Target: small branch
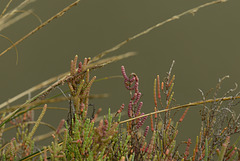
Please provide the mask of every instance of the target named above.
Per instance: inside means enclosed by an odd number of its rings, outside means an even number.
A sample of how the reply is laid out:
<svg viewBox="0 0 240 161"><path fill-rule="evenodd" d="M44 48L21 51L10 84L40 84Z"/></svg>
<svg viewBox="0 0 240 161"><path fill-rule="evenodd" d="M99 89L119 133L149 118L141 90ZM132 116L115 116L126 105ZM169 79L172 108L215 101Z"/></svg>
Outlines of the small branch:
<svg viewBox="0 0 240 161"><path fill-rule="evenodd" d="M110 57L111 58L102 59L97 62L91 63L86 66L85 70L84 70L80 73L77 74L73 76L68 72L69 73L65 73L65 76L56 82L51 85L47 88L32 98L28 100L17 109L6 116L1 120L4 121L0 124L0 128L5 123L8 121L20 111L21 111L22 108L28 104L34 102L39 99L42 99L47 95L54 89L58 86L61 85L62 85L66 82L79 76L80 75L84 74L87 70L90 70L102 67L112 62L120 60L128 57L133 56L137 53L134 52L129 52L121 55Z"/></svg>
<svg viewBox="0 0 240 161"><path fill-rule="evenodd" d="M20 107L22 108L29 107L38 106L44 104L53 103L66 101L70 99L72 97L66 97L62 96L64 97L59 97L50 99L38 100L34 102L28 104L22 105L18 105L10 106L9 108L3 109L0 111L0 114L7 112L10 112L20 108ZM92 94L88 96L89 99L106 98L109 96L107 93L102 93L104 94ZM49 109L51 108L49 107L48 107Z"/></svg>
<svg viewBox="0 0 240 161"><path fill-rule="evenodd" d="M12 1L13 0L10 0L8 4L5 7L1 15L0 16L0 31L1 31L6 28L12 24L13 24L30 14L31 14L31 10L26 11L23 13L14 17L16 12L18 11L25 7L31 3L35 1L36 0L25 0L15 8L11 11L5 14L4 14L8 8Z"/></svg>
<svg viewBox="0 0 240 161"><path fill-rule="evenodd" d="M76 1L68 6L58 13L52 17L50 18L46 21L40 25L30 32L24 36L19 40L12 45L1 53L0 56L4 55L4 54L15 46L19 44L21 42L27 38L31 35L33 34L42 28L55 19L60 17L66 12L72 8L72 7L76 5L81 1L79 0Z"/></svg>
<svg viewBox="0 0 240 161"><path fill-rule="evenodd" d="M39 117L38 118L38 119L35 124L31 131L28 135L27 138L27 140L30 144L31 141L29 140L31 140L39 125L43 117L44 116L47 109L47 104L45 104L43 109Z"/></svg>
<svg viewBox="0 0 240 161"><path fill-rule="evenodd" d="M68 81L74 78L74 77L78 77L80 75L84 74L87 70L91 70L94 69L99 68L108 64L112 62L114 62L128 57L133 56L137 53L134 52L129 52L124 54L116 56L115 56L108 58L100 60L97 62L88 64L85 69L85 70L78 74L74 76L71 76L69 72L61 79L54 83L46 89L44 90L40 93L31 99L26 102L27 103L33 102L38 99L45 96L51 91L58 86L63 84Z"/></svg>
<svg viewBox="0 0 240 161"><path fill-rule="evenodd" d="M65 73L60 75L59 75L49 79L29 89L19 94L12 98L7 101L6 101L1 104L0 105L0 109L1 109L6 106L23 97L24 96L30 94L28 93L33 93L33 92L45 87L49 84L52 83L65 75L69 73Z"/></svg>
<svg viewBox="0 0 240 161"><path fill-rule="evenodd" d="M159 27L165 24L174 20L176 20L185 15L189 14L193 14L193 15L200 9L214 4L226 2L228 0L214 0L216 1L209 2L194 8L188 10L184 12L174 16L168 19L153 26L143 31L142 32L135 35L122 42L111 48L105 51L104 51L96 56L91 60L93 62L98 60L102 57L110 53L111 52L115 51L130 41L135 39L139 37L148 33L154 29Z"/></svg>
<svg viewBox="0 0 240 161"><path fill-rule="evenodd" d="M240 99L240 96L235 96L237 97L227 97L212 99L210 99L202 101L198 101L196 102L190 103L183 105L176 106L169 109L160 110L160 111L153 112L139 116L129 119L122 121L119 122L119 124L121 124L131 121L141 118L152 115L165 112L178 109L194 106L200 105L202 104L215 102L224 101L238 99Z"/></svg>

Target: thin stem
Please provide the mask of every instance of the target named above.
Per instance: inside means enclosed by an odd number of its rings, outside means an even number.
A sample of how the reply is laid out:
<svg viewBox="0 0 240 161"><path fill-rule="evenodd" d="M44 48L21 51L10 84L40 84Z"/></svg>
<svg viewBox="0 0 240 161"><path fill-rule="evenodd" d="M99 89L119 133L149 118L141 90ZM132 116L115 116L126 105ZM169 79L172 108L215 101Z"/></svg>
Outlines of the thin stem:
<svg viewBox="0 0 240 161"><path fill-rule="evenodd" d="M29 36L33 34L42 28L55 19L62 16L62 15L74 6L78 4L81 1L79 0L78 0L74 2L68 6L58 13L52 17L48 19L48 20L43 23L27 34L23 37L8 48L1 53L0 56L4 55L4 54L15 46L17 45L25 39L29 37Z"/></svg>
<svg viewBox="0 0 240 161"><path fill-rule="evenodd" d="M94 57L93 58L91 61L92 62L99 60L99 59L108 54L119 49L121 47L130 41L135 39L139 37L148 33L154 29L159 27L167 23L178 19L185 15L189 14L193 14L193 15L200 9L214 4L226 2L228 0L214 0L216 1L209 2L194 8L188 10L172 17L153 26L131 37L130 37L124 41L123 41L115 46L107 50L106 50Z"/></svg>
<svg viewBox="0 0 240 161"><path fill-rule="evenodd" d="M235 96L237 97L227 97L212 99L205 100L203 101L199 101L191 103L190 103L183 105L176 106L169 109L160 110L155 112L153 112L139 116L129 119L119 122L119 124L122 124L128 122L144 117L160 113L169 111L179 109L188 107L193 106L201 105L202 104L215 102L224 101L238 99L240 99L240 96Z"/></svg>

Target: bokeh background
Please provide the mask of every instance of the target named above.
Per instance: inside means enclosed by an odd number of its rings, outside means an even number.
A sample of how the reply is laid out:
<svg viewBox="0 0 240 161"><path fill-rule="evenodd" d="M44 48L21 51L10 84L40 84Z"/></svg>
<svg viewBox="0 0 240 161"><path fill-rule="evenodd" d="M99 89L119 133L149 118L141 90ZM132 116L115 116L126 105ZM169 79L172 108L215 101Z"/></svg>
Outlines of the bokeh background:
<svg viewBox="0 0 240 161"><path fill-rule="evenodd" d="M189 14L175 21L166 24L137 39L131 41L117 51L113 52L109 56L118 55L130 51L137 51L137 56L116 62L94 72L98 78L116 75L121 75L121 65L125 66L127 73L135 72L140 77L140 90L143 94L142 100L144 104L142 111L146 113L153 111L154 104L153 99L153 81L158 73L163 80L173 60L177 61L172 71L176 76L174 89L175 93L176 104L183 104L203 99L198 89L206 92L211 88L216 86L218 79L226 75L230 75L230 79L224 81L222 91L235 87L234 82L239 83L240 37L240 0L229 0L228 2L210 6L200 10L194 16ZM0 57L0 88L1 94L0 99L1 103L45 80L69 70L70 61L77 54L82 61L86 57L92 57L105 50L150 27L175 15L210 1L181 0L175 1L153 0L149 1L143 0L82 0L78 5L74 7L63 16L53 21L18 45L19 59L18 65L16 65L16 54L13 49ZM115 112L123 103L128 104L129 100L129 93L124 87L123 80L119 78L96 82L93 87L92 93L107 93L111 96L106 99L97 99L89 101L97 108L102 107L105 115L108 108ZM31 9L44 21L74 1L58 0L38 0L25 8ZM15 42L41 23L31 15L0 32ZM180 125L179 139L185 140L190 136L193 140L199 132L199 123L200 119L199 112L200 107L195 107L190 109L183 124ZM66 111L49 110L43 120L56 126L61 119L67 117ZM0 51L6 49L11 44L5 39L0 37ZM0 10L1 12L8 1L0 0ZM11 10L20 2L15 0L10 6ZM68 108L68 101L56 105ZM23 103L27 98L26 97L13 104ZM40 134L42 130L50 131L45 127L39 127ZM57 88L54 93L61 93ZM32 96L40 92L32 93ZM63 85L62 89L67 89Z"/></svg>

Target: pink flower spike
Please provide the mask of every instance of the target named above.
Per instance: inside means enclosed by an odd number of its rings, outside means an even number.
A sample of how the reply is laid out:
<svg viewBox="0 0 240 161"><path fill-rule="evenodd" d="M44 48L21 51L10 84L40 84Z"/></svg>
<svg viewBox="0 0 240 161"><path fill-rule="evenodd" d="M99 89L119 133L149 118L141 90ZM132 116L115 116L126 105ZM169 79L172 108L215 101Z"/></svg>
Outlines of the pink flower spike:
<svg viewBox="0 0 240 161"><path fill-rule="evenodd" d="M140 120L143 118L139 118L138 117L137 122L142 122ZM143 114L142 112L140 116L144 115L144 112Z"/></svg>
<svg viewBox="0 0 240 161"><path fill-rule="evenodd" d="M117 113L121 113L125 106L125 104L122 104L120 108L117 112Z"/></svg>
<svg viewBox="0 0 240 161"><path fill-rule="evenodd" d="M135 102L134 100L134 105L136 105L140 99L141 95L141 92L138 92L137 95Z"/></svg>
<svg viewBox="0 0 240 161"><path fill-rule="evenodd" d="M131 82L130 84L128 80L124 80L125 87L129 90L134 90L136 85L135 85L131 87L129 87L133 84Z"/></svg>
<svg viewBox="0 0 240 161"><path fill-rule="evenodd" d="M137 125L137 129L138 129L143 125L142 121L139 121Z"/></svg>
<svg viewBox="0 0 240 161"><path fill-rule="evenodd" d="M139 92L138 87L138 85L135 89L135 93L138 93Z"/></svg>
<svg viewBox="0 0 240 161"><path fill-rule="evenodd" d="M144 133L144 136L145 138L149 130L149 126L147 126Z"/></svg>
<svg viewBox="0 0 240 161"><path fill-rule="evenodd" d="M125 71L125 70L124 66L121 66L121 68L122 74L125 80L129 81L129 79Z"/></svg>
<svg viewBox="0 0 240 161"><path fill-rule="evenodd" d="M132 101L130 101L128 107L128 116L131 117L132 117Z"/></svg>
<svg viewBox="0 0 240 161"><path fill-rule="evenodd" d="M146 117L143 117L141 121L139 121L137 125L137 129L139 129L143 124L147 118L149 116L144 116Z"/></svg>
<svg viewBox="0 0 240 161"><path fill-rule="evenodd" d="M137 95L137 93L134 93L133 98L132 96L131 100L135 100Z"/></svg>
<svg viewBox="0 0 240 161"><path fill-rule="evenodd" d="M148 116L146 116L142 118L141 122L143 122L144 123Z"/></svg>
<svg viewBox="0 0 240 161"><path fill-rule="evenodd" d="M134 89L138 89L139 83L137 82L135 82Z"/></svg>
<svg viewBox="0 0 240 161"><path fill-rule="evenodd" d="M189 138L187 142L187 146L184 153L184 160L187 160L187 158L189 155L189 148L191 143L191 139Z"/></svg>
<svg viewBox="0 0 240 161"><path fill-rule="evenodd" d="M78 67L78 73L82 72L82 62L79 62Z"/></svg>
<svg viewBox="0 0 240 161"><path fill-rule="evenodd" d="M135 116L138 116L140 112L141 108L143 104L143 102L140 102L137 109Z"/></svg>
<svg viewBox="0 0 240 161"><path fill-rule="evenodd" d="M128 79L130 80L127 81L132 82L136 80L136 76L133 72L129 77ZM130 78L132 75L133 77L131 79Z"/></svg>
<svg viewBox="0 0 240 161"><path fill-rule="evenodd" d="M135 73L135 78L136 82L139 82L139 79L137 75Z"/></svg>
<svg viewBox="0 0 240 161"><path fill-rule="evenodd" d="M130 82L131 82L135 81L136 77L134 75L134 77L130 79L128 77L129 81Z"/></svg>

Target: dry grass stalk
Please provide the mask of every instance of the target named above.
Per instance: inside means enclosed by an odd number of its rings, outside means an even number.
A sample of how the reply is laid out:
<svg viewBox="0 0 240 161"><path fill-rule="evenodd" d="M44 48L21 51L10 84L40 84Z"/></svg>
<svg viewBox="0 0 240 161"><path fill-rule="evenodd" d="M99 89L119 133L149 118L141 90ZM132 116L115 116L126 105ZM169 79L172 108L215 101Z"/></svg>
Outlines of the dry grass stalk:
<svg viewBox="0 0 240 161"><path fill-rule="evenodd" d="M185 15L190 14L194 15L199 9L209 6L219 3L222 3L228 1L226 0L214 0L216 1L209 2L194 8L188 10L172 17L151 27L131 37L130 37L126 40L118 44L110 49L107 50L94 57L91 61L92 62L99 60L99 59L108 54L119 49L121 47L130 41L135 39L139 37L148 33L154 29L159 27L167 23L178 19Z"/></svg>
<svg viewBox="0 0 240 161"><path fill-rule="evenodd" d="M33 30L20 39L8 48L1 53L0 56L4 55L4 54L15 46L19 44L21 42L27 38L31 35L33 34L42 28L55 19L60 17L66 12L72 8L72 7L76 5L81 1L79 0L76 1L68 6L58 13L52 17L48 19L48 20L44 22ZM29 12L29 14L31 13L33 12ZM28 1L30 0L25 0ZM1 27L1 22L0 25Z"/></svg>
<svg viewBox="0 0 240 161"><path fill-rule="evenodd" d="M160 113L161 113L173 110L184 108L194 106L200 105L208 103L218 102L223 101L231 100L240 99L240 96L236 96L234 97L227 97L212 99L210 99L202 101L198 101L196 102L190 103L183 105L176 106L169 109L160 110L160 111L153 112L139 116L129 119L119 122L119 124L121 124L135 120L141 118L148 116L153 115Z"/></svg>
<svg viewBox="0 0 240 161"><path fill-rule="evenodd" d="M19 94L14 97L9 99L8 101L4 102L1 104L0 105L0 109L1 109L6 106L23 97L40 89L43 88L57 80L67 74L68 72L61 74L57 76L51 78L31 88Z"/></svg>
<svg viewBox="0 0 240 161"><path fill-rule="evenodd" d="M70 97L66 97L62 96L63 97L59 97L50 99L39 100L28 104L22 105L18 105L10 106L9 108L3 109L0 111L0 115L2 113L8 112L11 112L17 109L21 106L21 108L30 107L36 106L44 104L53 103L66 101L70 99ZM88 96L89 99L104 98L105 98L109 96L106 92L105 94L92 94ZM50 109L51 109L51 107L47 107Z"/></svg>
<svg viewBox="0 0 240 161"><path fill-rule="evenodd" d="M54 83L50 86L38 94L34 97L27 101L17 109L9 114L5 117L4 116L3 121L5 121L7 120L18 113L20 110L28 104L34 102L39 99L42 99L47 95L54 89L58 86L61 85L74 78L71 76L69 72L65 75L65 76L56 82ZM109 63L117 61L131 56L135 55L135 52L129 52L124 54L116 56L115 56L101 60L97 61L99 62L91 63L85 67L85 71L84 69L80 74L80 75L83 74L87 71L90 70L102 67ZM80 76L79 75L78 73L77 75L73 77L76 77Z"/></svg>
<svg viewBox="0 0 240 161"><path fill-rule="evenodd" d="M36 0L26 0L24 1L19 5L11 11L6 14L4 14L8 8L10 4L13 1L9 1L9 2L4 9L0 17L0 31L1 31L6 28L20 20L25 17L32 13L32 10L28 10L15 17L14 17L18 11L25 7L29 4L35 1ZM16 45L12 45L13 48Z"/></svg>

